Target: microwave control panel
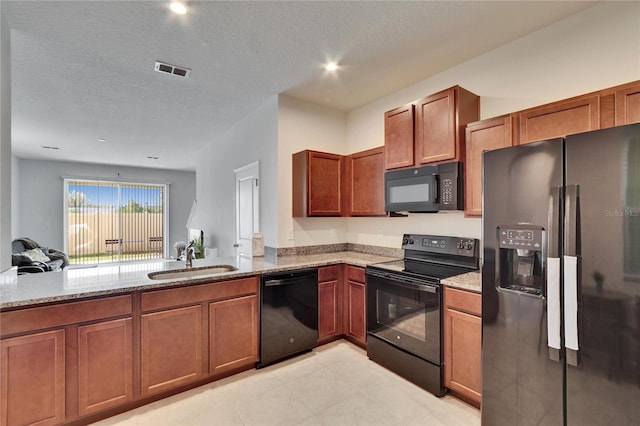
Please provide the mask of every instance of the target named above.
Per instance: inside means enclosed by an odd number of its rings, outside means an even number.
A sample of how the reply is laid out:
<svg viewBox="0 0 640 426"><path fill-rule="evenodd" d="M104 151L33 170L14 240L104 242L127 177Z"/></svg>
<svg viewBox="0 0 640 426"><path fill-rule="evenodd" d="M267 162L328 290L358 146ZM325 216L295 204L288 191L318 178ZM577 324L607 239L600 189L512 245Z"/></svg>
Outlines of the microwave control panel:
<svg viewBox="0 0 640 426"><path fill-rule="evenodd" d="M441 199L440 203L445 205L452 204L455 200L454 193L455 195L454 179L450 178L443 178L440 183Z"/></svg>
<svg viewBox="0 0 640 426"><path fill-rule="evenodd" d="M462 210L463 203L461 195L462 195L462 188L460 188L462 172L460 164L461 163L453 162L438 165L438 184L439 188L438 193L439 194L438 205L440 210L454 210L458 209Z"/></svg>

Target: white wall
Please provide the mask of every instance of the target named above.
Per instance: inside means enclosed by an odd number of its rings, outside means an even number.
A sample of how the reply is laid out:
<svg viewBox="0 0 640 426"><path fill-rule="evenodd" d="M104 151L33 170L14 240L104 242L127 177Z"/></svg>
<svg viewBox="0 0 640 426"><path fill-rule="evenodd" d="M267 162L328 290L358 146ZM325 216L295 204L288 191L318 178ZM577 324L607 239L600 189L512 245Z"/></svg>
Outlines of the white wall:
<svg viewBox="0 0 640 426"><path fill-rule="evenodd" d="M20 160L16 157L12 155L11 162L11 232L11 236L19 235L20 231L20 222L19 201L20 192L19 190L20 176L19 172L20 168Z"/></svg>
<svg viewBox="0 0 640 426"><path fill-rule="evenodd" d="M292 218L292 154L307 149L338 154L348 154L346 140L346 114L320 106L281 95L279 99L278 126L278 234L277 247L288 247L338 243L347 242L347 219L339 218ZM289 229L294 229L294 240L287 239Z"/></svg>
<svg viewBox="0 0 640 426"><path fill-rule="evenodd" d="M64 177L98 179L135 182L169 183L169 234L168 238L170 254L174 255L173 242L186 240L187 236L186 224L192 203L196 195L194 172L102 165L83 163L18 159L19 167L17 190L19 194L19 225L17 234L13 234L12 238L28 237L47 247L62 249L64 245L63 215Z"/></svg>
<svg viewBox="0 0 640 426"><path fill-rule="evenodd" d="M4 15L0 14L0 273L11 267L11 211L12 207L11 170L12 161L11 156L11 85L10 36L10 30Z"/></svg>
<svg viewBox="0 0 640 426"><path fill-rule="evenodd" d="M350 112L347 119L347 152L356 152L384 144L383 112L457 84L481 96L481 118L487 118L613 86L640 79L640 2L602 2L582 12L425 80ZM401 234L405 232L447 234L481 238L481 219L465 219L461 213L413 214L406 218L350 218L348 224L348 242L399 247Z"/></svg>
<svg viewBox="0 0 640 426"><path fill-rule="evenodd" d="M197 215L194 219L193 227L200 227L204 232L206 245L217 247L219 256L227 256L236 254L233 246L235 239L235 175L233 170L259 160L260 174L260 226L266 246L277 247L278 187L277 139L278 105L278 97L274 96L238 122L228 131L223 134L212 137L212 142L199 152L196 168L196 181L198 206Z"/></svg>

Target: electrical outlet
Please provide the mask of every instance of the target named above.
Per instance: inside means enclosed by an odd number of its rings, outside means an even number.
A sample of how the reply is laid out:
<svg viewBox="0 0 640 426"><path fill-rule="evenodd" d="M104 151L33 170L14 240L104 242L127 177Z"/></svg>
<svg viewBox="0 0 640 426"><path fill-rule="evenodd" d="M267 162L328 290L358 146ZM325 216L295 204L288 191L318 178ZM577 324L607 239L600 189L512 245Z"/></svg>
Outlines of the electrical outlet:
<svg viewBox="0 0 640 426"><path fill-rule="evenodd" d="M287 236L288 240L294 240L294 230L295 229L291 228L287 230Z"/></svg>

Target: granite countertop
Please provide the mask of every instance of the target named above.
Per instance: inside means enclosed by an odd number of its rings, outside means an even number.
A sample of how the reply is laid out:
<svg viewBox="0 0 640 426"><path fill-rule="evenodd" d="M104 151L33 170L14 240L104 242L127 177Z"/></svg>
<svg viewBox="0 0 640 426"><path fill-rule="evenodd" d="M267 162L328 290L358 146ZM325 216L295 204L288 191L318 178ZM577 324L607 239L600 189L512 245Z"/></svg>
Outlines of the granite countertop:
<svg viewBox="0 0 640 426"><path fill-rule="evenodd" d="M89 268L68 269L63 271L21 275L11 282L0 284L0 309L5 309L92 297L116 295L134 291L166 288L226 280L261 274L311 267L325 266L342 263L363 267L369 264L393 260L389 257L350 251L328 253L273 257L244 258L230 257L207 259L197 259L193 261L193 268L216 265L233 265L238 270L213 275L165 280L151 280L146 274L153 272L184 269L184 262L173 260L161 260L142 263L98 266Z"/></svg>
<svg viewBox="0 0 640 426"><path fill-rule="evenodd" d="M481 271L475 271L447 278L442 280L442 284L453 287L478 293L482 293L482 280Z"/></svg>

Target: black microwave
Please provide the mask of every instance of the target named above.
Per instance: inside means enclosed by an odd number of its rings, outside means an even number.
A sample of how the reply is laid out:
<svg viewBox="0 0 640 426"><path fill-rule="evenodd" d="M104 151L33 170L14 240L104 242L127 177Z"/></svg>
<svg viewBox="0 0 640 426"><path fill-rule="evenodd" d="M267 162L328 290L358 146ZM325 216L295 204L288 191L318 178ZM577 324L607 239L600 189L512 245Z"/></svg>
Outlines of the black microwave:
<svg viewBox="0 0 640 426"><path fill-rule="evenodd" d="M434 165L427 165L415 168L394 170L385 173L385 212L437 212L441 210L463 210L462 162L451 162Z"/></svg>

